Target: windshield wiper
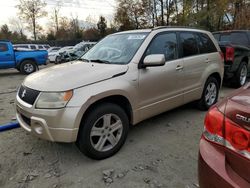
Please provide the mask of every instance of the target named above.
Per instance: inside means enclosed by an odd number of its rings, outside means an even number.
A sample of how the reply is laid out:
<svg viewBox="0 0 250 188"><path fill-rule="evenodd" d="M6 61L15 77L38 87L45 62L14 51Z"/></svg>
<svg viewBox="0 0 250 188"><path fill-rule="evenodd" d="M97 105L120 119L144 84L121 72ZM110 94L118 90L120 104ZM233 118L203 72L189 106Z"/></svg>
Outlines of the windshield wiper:
<svg viewBox="0 0 250 188"><path fill-rule="evenodd" d="M92 59L94 60L89 60L89 62L103 63L106 64L110 64L112 63L106 60L96 59Z"/></svg>
<svg viewBox="0 0 250 188"><path fill-rule="evenodd" d="M86 62L84 61L88 62L91 62L91 60L82 58L79 58L79 60Z"/></svg>

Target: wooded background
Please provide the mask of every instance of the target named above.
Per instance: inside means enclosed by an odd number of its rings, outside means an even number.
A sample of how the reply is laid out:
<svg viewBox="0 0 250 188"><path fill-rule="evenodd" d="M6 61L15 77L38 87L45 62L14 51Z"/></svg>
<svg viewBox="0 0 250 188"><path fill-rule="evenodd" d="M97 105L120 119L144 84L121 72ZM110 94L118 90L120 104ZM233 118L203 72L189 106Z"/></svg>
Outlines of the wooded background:
<svg viewBox="0 0 250 188"><path fill-rule="evenodd" d="M204 29L210 31L238 29L250 29L250 0L117 0L117 4L115 7L115 12L113 16L113 20L108 23L105 17L100 16L99 21L94 21L90 16L85 20L93 26L86 28L81 28L79 22L82 18L74 17L69 18L60 15L64 14L60 10L61 7L60 0L50 13L45 11L46 3L42 0L19 0L19 4L16 6L19 11L16 18L11 20L9 24L2 25L0 29L0 39L7 39L17 43L35 41L57 41L70 40L74 41L85 40L96 41L111 33L127 30L136 29L150 28L158 26L186 26ZM39 19L43 17L48 18L50 25L42 27L39 23ZM24 30L29 32L33 35L30 39L24 34Z"/></svg>

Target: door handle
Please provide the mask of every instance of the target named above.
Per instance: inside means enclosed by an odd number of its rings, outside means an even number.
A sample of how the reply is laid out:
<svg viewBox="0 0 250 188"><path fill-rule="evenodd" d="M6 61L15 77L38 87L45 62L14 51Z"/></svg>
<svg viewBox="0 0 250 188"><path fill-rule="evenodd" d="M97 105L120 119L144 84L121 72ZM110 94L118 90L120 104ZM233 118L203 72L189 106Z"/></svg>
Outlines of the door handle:
<svg viewBox="0 0 250 188"><path fill-rule="evenodd" d="M11 54L5 54L5 56L11 56Z"/></svg>
<svg viewBox="0 0 250 188"><path fill-rule="evenodd" d="M184 67L180 65L179 64L176 68L177 71L184 69L182 68Z"/></svg>
<svg viewBox="0 0 250 188"><path fill-rule="evenodd" d="M210 59L206 59L205 62L206 63L210 63L212 61Z"/></svg>

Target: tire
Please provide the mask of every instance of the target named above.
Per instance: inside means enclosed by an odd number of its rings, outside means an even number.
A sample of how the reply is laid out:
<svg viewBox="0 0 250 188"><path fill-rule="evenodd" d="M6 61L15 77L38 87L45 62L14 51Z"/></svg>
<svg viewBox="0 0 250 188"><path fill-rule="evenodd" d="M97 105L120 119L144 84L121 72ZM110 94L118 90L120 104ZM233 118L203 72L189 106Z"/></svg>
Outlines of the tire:
<svg viewBox="0 0 250 188"><path fill-rule="evenodd" d="M248 67L246 62L242 62L239 67L235 75L232 79L232 86L236 88L238 88L244 85L245 85L247 78L248 71Z"/></svg>
<svg viewBox="0 0 250 188"><path fill-rule="evenodd" d="M22 74L26 74L27 75L32 73L36 71L37 70L37 66L36 63L35 63L31 60L26 60L22 62L20 66L20 71Z"/></svg>
<svg viewBox="0 0 250 188"><path fill-rule="evenodd" d="M58 64L59 64L59 57L57 56L56 55L55 62L53 63Z"/></svg>
<svg viewBox="0 0 250 188"><path fill-rule="evenodd" d="M219 84L216 78L212 77L209 77L206 82L204 87L201 99L198 102L198 107L199 109L204 111L207 110L213 105L217 102L219 93ZM210 94L209 92L210 90Z"/></svg>
<svg viewBox="0 0 250 188"><path fill-rule="evenodd" d="M125 142L129 129L129 122L128 117L124 110L119 106L115 104L109 103L102 103L91 110L86 116L82 123L78 134L78 138L76 144L81 152L93 159L99 160L104 159L110 157L119 151ZM103 122L105 118L107 125ZM112 128L111 126L115 126Z"/></svg>

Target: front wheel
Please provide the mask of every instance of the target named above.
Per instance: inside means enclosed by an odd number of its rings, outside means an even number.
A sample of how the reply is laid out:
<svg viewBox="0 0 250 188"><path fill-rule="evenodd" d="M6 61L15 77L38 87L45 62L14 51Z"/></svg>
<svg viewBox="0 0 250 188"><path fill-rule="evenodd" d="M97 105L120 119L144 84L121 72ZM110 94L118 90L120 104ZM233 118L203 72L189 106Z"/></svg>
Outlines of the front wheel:
<svg viewBox="0 0 250 188"><path fill-rule="evenodd" d="M204 87L201 99L198 102L198 108L201 110L207 110L213 105L217 102L219 93L219 84L217 80L213 77L209 77L205 84L205 87Z"/></svg>
<svg viewBox="0 0 250 188"><path fill-rule="evenodd" d="M88 157L99 160L110 157L120 150L126 139L128 133L129 127L129 121L127 115L121 107L115 104L109 103L104 103L94 108L88 113L83 121L80 129L78 134L77 145L81 152L85 153Z"/></svg>
<svg viewBox="0 0 250 188"><path fill-rule="evenodd" d="M36 71L37 70L37 66L34 62L30 60L25 60L27 61L23 61L20 66L20 72L23 74L30 74Z"/></svg>

